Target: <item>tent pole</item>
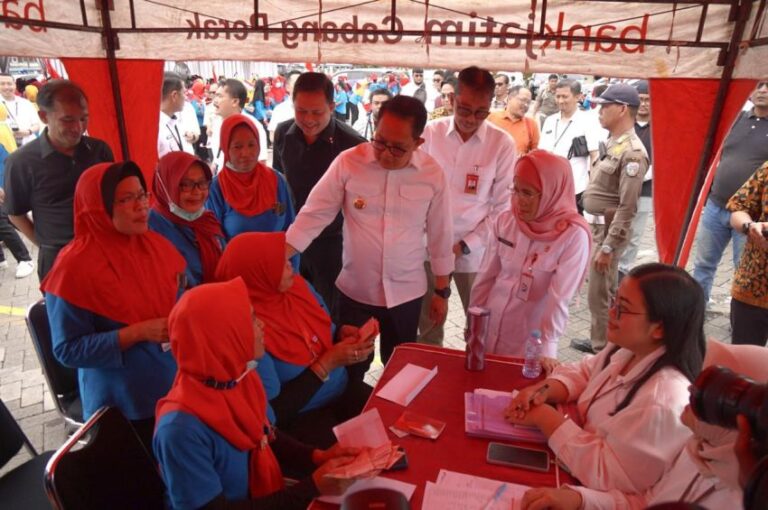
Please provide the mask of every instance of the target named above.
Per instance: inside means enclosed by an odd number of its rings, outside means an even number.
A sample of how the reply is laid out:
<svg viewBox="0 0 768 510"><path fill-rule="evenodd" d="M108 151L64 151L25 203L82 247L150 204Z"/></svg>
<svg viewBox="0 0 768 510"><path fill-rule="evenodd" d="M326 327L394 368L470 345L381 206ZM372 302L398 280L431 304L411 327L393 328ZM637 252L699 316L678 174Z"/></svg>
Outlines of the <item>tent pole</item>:
<svg viewBox="0 0 768 510"><path fill-rule="evenodd" d="M106 51L111 84L114 102L119 135L122 148L122 157L124 161L130 159L130 154L123 107L119 77L119 73L117 67L116 57L117 35L111 25L111 20L110 11L112 0L100 0L103 30L102 35Z"/></svg>
<svg viewBox="0 0 768 510"><path fill-rule="evenodd" d="M730 43L726 52L723 70L714 106L695 179L684 221L682 224L684 228L680 233L674 257L674 264L679 265L687 231L690 227L698 198L705 182L714 147L714 141L721 118L722 112L733 75L739 50L739 43L742 39L751 10L753 0L734 0L734 5L738 5L738 13Z"/></svg>

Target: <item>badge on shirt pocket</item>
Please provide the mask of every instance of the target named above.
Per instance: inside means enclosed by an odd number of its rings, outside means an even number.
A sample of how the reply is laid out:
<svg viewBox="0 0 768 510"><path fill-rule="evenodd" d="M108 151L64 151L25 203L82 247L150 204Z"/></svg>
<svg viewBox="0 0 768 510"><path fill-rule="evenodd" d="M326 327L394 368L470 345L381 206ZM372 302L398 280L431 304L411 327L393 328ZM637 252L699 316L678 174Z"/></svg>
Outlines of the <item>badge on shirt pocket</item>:
<svg viewBox="0 0 768 510"><path fill-rule="evenodd" d="M479 175L470 173L466 175L466 177L464 193L476 195L478 187L479 181Z"/></svg>
<svg viewBox="0 0 768 510"><path fill-rule="evenodd" d="M277 215L282 215L286 212L286 207L284 203L280 202L276 202L272 207L272 211Z"/></svg>
<svg viewBox="0 0 768 510"><path fill-rule="evenodd" d="M520 285L517 292L517 297L523 301L528 301L531 288L533 284L533 275L529 273L522 273L520 280Z"/></svg>

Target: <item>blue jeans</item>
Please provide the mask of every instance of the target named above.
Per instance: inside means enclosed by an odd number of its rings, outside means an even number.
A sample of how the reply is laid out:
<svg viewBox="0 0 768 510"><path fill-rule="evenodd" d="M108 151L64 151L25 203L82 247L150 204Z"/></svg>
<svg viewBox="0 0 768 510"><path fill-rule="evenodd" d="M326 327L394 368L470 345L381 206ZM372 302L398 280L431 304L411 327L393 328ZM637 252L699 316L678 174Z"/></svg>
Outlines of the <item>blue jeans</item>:
<svg viewBox="0 0 768 510"><path fill-rule="evenodd" d="M704 208L697 237L697 247L695 259L693 276L703 288L706 300L709 300L714 277L724 251L730 241L733 241L733 265L735 269L738 265L746 239L745 235L733 229L730 225L730 212L708 199Z"/></svg>

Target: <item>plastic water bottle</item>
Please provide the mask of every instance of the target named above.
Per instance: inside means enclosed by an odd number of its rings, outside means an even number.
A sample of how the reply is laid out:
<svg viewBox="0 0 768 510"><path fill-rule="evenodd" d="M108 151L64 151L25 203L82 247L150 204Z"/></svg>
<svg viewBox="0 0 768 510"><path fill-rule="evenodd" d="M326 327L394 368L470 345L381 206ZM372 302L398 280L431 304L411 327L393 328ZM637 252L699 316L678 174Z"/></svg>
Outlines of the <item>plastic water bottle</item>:
<svg viewBox="0 0 768 510"><path fill-rule="evenodd" d="M525 359L522 373L524 377L532 379L539 377L542 369L540 359L542 349L541 332L538 330L533 330L530 336L526 342L525 353Z"/></svg>

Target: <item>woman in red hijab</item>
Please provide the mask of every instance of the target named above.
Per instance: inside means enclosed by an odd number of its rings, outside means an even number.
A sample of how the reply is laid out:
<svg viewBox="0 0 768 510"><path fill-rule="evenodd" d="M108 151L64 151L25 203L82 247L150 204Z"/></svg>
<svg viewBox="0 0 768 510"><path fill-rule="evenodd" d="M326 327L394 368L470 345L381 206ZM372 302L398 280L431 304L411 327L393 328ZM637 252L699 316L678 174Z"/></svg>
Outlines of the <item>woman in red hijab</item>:
<svg viewBox="0 0 768 510"><path fill-rule="evenodd" d="M556 359L559 338L566 328L569 303L583 281L587 271L591 237L589 226L582 216L578 214L574 200L574 184L569 161L544 150L535 150L518 159L516 164L511 209L499 215L495 222L487 252L471 293L470 306L481 306L491 309L487 348L489 352L520 357L524 356L525 342L534 330L540 330L544 358Z"/></svg>
<svg viewBox="0 0 768 510"><path fill-rule="evenodd" d="M336 447L325 451L313 449L272 428L266 414L266 395L260 379L252 370L264 353L262 323L253 313L245 285L240 278L226 282L202 285L186 293L169 316L170 345L179 367L172 389L157 405L158 420L153 445L167 489L171 507L175 509L224 509L229 508L304 509L317 494L341 494L351 482L325 477L327 471L345 463L358 453L357 449ZM311 475L287 489L284 485L280 464Z"/></svg>
<svg viewBox="0 0 768 510"><path fill-rule="evenodd" d="M251 118L241 114L236 114L225 119L221 128L221 147L224 152L224 167L214 178L210 191L207 206L221 222L227 241L243 232L266 232L285 231L295 219L295 213L287 183L283 176L258 161L258 157L260 149L258 132Z"/></svg>
<svg viewBox="0 0 768 510"><path fill-rule="evenodd" d="M84 172L78 181L74 202L75 237L59 254L52 269L42 283L52 335L53 351L58 361L67 366L78 368L80 390L85 420L102 406L116 406L132 422L147 446L151 445L156 401L171 388L176 369L175 361L163 345L168 341L167 318L184 284L185 261L169 241L147 229L149 195L142 173L134 162L96 164Z"/></svg>
<svg viewBox="0 0 768 510"><path fill-rule="evenodd" d="M211 170L205 162L185 152L176 151L168 153L160 159L156 168L153 184L153 201L149 216L149 227L169 240L187 261L187 283L189 287L214 280L215 269L223 251L224 237L219 221L213 213L204 209L212 177Z"/></svg>
<svg viewBox="0 0 768 510"><path fill-rule="evenodd" d="M256 314L263 319L267 354L259 365L258 371L265 386L276 425L300 440L326 448L335 441L332 427L360 413L371 393L371 387L361 381L349 380L345 367L366 358L374 349L373 339L359 340L357 327L342 326L337 333L322 299L307 281L298 275L294 275L292 265L285 259L285 233L246 233L237 237L230 242L219 264L216 277L220 280L242 277L248 288L251 303ZM335 335L341 340L334 344Z"/></svg>

